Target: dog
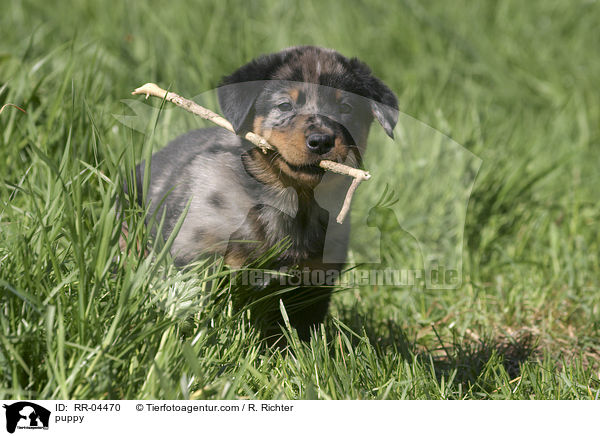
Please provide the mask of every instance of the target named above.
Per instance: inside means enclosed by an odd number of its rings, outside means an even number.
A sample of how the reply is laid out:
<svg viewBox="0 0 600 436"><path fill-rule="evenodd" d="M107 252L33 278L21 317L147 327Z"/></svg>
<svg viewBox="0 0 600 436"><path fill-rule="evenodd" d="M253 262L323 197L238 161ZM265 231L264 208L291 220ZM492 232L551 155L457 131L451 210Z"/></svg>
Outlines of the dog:
<svg viewBox="0 0 600 436"><path fill-rule="evenodd" d="M279 243L283 249L268 267L277 270L293 268L302 271L341 271L345 262L350 229L349 223L339 224L334 221L350 182L348 177L324 172L318 165L320 160L327 159L359 167L366 147L370 126L375 119L391 138L398 118L397 96L357 58L348 59L334 50L310 46L300 46L256 58L224 78L217 92L222 113L232 125L237 135L220 128L209 128L192 131L174 140L152 156L149 188L146 196L151 214L164 217L163 237L170 235L187 206L187 213L170 249L177 265L187 265L206 253L218 253L234 269L250 264ZM333 283L304 281L296 288L277 294L284 286L276 279L255 286L263 293L275 293L270 310L253 319L262 322L262 331L273 332L273 326L281 323L279 300L283 301L291 324L303 340L310 339L310 329L322 322L327 314ZM252 131L264 137L276 149L265 153L238 135ZM145 162L136 167L137 196L142 196Z"/></svg>

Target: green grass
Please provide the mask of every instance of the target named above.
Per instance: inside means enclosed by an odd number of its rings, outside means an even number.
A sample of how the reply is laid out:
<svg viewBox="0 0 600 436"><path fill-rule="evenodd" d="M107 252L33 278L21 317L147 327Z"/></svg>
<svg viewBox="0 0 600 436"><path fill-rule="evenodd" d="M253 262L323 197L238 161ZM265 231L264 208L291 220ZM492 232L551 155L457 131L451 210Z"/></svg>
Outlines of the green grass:
<svg viewBox="0 0 600 436"><path fill-rule="evenodd" d="M599 3L590 1L393 2L378 0L342 7L335 3L308 1L285 4L269 0L229 4L220 0L188 3L96 2L73 3L6 0L0 3L0 106L13 102L28 113L7 106L0 116L0 398L146 398L551 399L592 399L600 397L598 358L600 354L600 189L600 112ZM360 286L336 293L329 318L309 344L301 343L288 331L289 352L268 348L248 323L248 311L234 312L231 302L232 279L220 262L199 264L188 271L176 271L166 253L154 257L118 256L119 219L114 208L125 170L183 130L178 127L198 123L180 110L165 111L147 136L124 127L112 114L130 114L121 101L134 88L150 80L190 97L214 88L221 77L258 54L300 44L320 44L363 59L398 95L402 111L445 134L482 159L466 215L463 251L463 282L459 289L446 291ZM400 197L408 205L438 191L435 177L415 185ZM127 204L127 217L132 234L146 241L146 231ZM368 167L375 175L395 171L374 153ZM382 186L367 183L360 190L377 193ZM435 210L429 218L443 225L444 215Z"/></svg>

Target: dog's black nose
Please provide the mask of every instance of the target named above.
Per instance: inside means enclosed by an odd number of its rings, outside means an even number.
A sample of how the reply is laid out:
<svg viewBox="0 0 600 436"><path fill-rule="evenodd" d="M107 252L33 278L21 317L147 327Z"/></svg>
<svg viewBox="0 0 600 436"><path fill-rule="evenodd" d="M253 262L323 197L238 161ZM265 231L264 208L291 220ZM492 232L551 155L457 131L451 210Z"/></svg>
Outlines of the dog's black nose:
<svg viewBox="0 0 600 436"><path fill-rule="evenodd" d="M334 136L327 134L310 134L307 139L307 146L309 149L311 151L318 154L324 154L331 150L334 146Z"/></svg>

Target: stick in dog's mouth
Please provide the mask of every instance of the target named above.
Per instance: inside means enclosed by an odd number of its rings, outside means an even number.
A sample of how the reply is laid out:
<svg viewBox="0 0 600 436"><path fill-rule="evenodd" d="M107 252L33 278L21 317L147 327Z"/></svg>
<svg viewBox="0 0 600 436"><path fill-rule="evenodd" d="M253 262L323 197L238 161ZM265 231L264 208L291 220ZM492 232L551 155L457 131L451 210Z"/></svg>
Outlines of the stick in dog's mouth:
<svg viewBox="0 0 600 436"><path fill-rule="evenodd" d="M146 84L134 90L131 95L146 95L146 98L153 96L166 100L202 118L212 122L225 129L233 133L236 133L229 121L212 111L198 104L175 93L166 91L153 83L146 83ZM354 192L360 183L364 180L368 180L371 176L368 172L336 162L328 160L321 160L317 165L324 170L352 177L355 178L348 190L342 207L336 219L339 224L343 223L348 213ZM265 138L253 132L246 132L243 137L258 147L265 153L269 150L276 150Z"/></svg>

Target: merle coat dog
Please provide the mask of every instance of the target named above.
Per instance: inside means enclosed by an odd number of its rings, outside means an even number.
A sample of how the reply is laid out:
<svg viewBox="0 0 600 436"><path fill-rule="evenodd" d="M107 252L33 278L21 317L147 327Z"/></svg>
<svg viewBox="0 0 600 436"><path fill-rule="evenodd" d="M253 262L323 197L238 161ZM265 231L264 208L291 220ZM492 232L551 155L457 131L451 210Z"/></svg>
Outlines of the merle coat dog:
<svg viewBox="0 0 600 436"><path fill-rule="evenodd" d="M335 219L351 179L325 172L317 165L322 158L360 167L371 123L375 118L391 137L398 117L396 97L384 83L372 75L370 69L356 58L349 59L332 50L309 46L300 46L257 58L224 78L217 92L222 111L237 133L252 131L266 138L277 150L264 153L242 138L220 128L199 129L183 135L152 156L150 185L147 195L151 211L165 216L163 235L168 236L189 203L183 224L170 250L178 264L185 265L207 253L220 253L231 267L236 268L249 264L274 245L283 243L285 248L270 266L275 269L296 268L301 271L340 271L345 261L350 224L336 224ZM333 283L311 282L312 274L302 274L308 279L274 299L271 317L262 312L262 327L276 325L280 321L279 298L283 300L291 323L303 339L309 338L311 327L323 321L328 308ZM137 192L141 199L144 163L137 166ZM274 291L282 287L278 279L257 287Z"/></svg>

